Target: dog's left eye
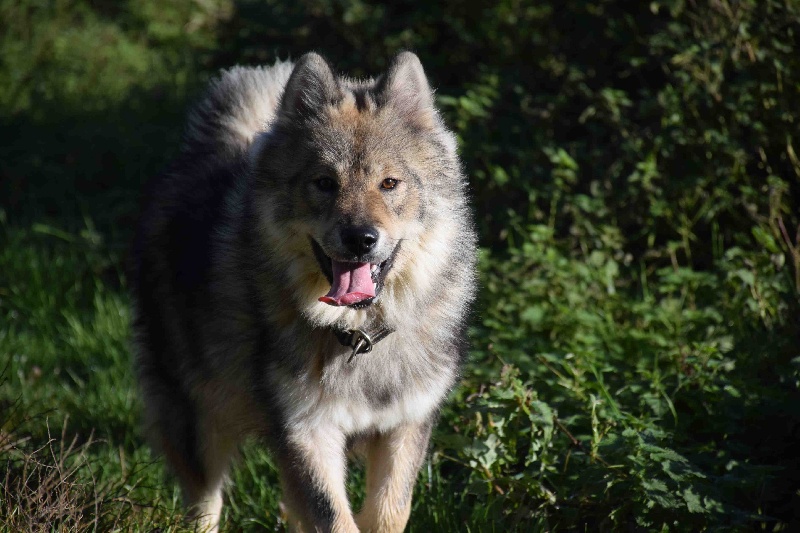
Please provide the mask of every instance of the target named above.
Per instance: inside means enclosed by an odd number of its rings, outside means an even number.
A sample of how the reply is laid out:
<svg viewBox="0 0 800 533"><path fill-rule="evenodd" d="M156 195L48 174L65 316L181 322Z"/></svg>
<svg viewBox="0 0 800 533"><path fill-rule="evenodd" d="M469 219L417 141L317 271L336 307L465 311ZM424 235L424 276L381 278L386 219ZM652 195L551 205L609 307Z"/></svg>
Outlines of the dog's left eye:
<svg viewBox="0 0 800 533"><path fill-rule="evenodd" d="M395 188L399 182L399 180L392 178L385 178L381 183L381 188L384 190L390 190Z"/></svg>
<svg viewBox="0 0 800 533"><path fill-rule="evenodd" d="M335 180L328 176L324 176L317 179L314 182L316 186L320 191L325 192L333 192L337 188L337 184Z"/></svg>

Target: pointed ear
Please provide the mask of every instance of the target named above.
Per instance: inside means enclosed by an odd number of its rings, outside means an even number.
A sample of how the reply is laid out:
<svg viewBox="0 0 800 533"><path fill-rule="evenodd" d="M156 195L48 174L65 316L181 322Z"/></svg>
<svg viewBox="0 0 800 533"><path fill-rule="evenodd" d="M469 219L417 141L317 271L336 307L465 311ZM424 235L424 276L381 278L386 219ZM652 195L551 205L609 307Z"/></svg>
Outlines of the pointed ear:
<svg viewBox="0 0 800 533"><path fill-rule="evenodd" d="M304 55L298 60L286 85L281 101L280 107L282 114L291 115L299 114L304 115L313 114L322 107L341 98L342 94L333 72L327 62L318 54L311 52Z"/></svg>
<svg viewBox="0 0 800 533"><path fill-rule="evenodd" d="M436 124L436 111L433 98L433 93L429 85L422 66L417 56L413 52L405 51L398 54L393 60L384 76L380 79L377 89L379 102L390 105L398 111L402 117L418 127L431 128Z"/></svg>

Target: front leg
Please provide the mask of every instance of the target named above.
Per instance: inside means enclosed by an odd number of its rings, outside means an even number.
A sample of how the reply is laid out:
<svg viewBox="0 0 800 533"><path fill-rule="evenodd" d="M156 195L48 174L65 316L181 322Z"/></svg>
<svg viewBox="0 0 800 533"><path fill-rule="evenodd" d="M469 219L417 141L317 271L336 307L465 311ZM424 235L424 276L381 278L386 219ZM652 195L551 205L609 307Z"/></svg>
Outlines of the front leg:
<svg viewBox="0 0 800 533"><path fill-rule="evenodd" d="M431 431L432 422L417 424L404 424L385 433L380 433L370 438L366 443L366 497L364 505L357 518L361 533L398 533L403 531L410 515L413 486L426 453Z"/></svg>
<svg viewBox="0 0 800 533"><path fill-rule="evenodd" d="M283 506L292 530L307 533L357 533L358 529L353 519L346 492L346 477L345 438L339 430L331 428L288 428L278 440L275 452L278 464L283 492Z"/></svg>

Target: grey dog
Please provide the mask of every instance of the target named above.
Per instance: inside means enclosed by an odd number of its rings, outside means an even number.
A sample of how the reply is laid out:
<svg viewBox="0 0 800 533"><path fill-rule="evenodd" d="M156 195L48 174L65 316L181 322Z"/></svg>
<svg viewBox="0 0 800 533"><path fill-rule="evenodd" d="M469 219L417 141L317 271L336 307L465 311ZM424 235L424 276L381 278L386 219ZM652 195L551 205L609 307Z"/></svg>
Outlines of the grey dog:
<svg viewBox="0 0 800 533"><path fill-rule="evenodd" d="M441 404L458 377L464 356L466 322L475 294L476 235L455 137L444 125L417 55L402 51L377 79L357 80L336 76L325 59L311 52L296 62L258 68L235 68L222 72L190 115L181 152L171 166L148 185L134 248L132 273L138 372L151 438L179 479L191 517L208 531L219 528L223 484L239 443L249 434L262 438L278 465L287 520L298 531L400 532L408 522L413 487ZM352 453L366 461L366 501L355 516L346 495L347 455Z"/></svg>

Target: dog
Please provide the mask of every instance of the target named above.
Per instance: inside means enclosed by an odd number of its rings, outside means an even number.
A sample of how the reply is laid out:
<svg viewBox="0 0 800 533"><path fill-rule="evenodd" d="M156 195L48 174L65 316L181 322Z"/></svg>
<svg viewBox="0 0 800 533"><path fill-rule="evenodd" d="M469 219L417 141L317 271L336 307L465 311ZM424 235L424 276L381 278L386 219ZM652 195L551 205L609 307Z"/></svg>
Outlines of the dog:
<svg viewBox="0 0 800 533"><path fill-rule="evenodd" d="M133 249L131 270L137 374L143 398L147 431L179 481L189 516L203 530L219 529L224 482L241 440L254 435L268 446L279 470L285 519L296 531L351 532L401 532L409 519L413 487L442 403L459 376L466 351L466 326L476 291L476 233L455 136L445 127L420 60L412 52L400 52L378 78L358 81L336 75L327 61L312 51L293 63L283 61L267 67L233 67L212 81L204 97L190 113L181 150L171 165L147 185ZM362 457L366 467L366 497L362 509L355 515L346 495L347 459L353 455Z"/></svg>

